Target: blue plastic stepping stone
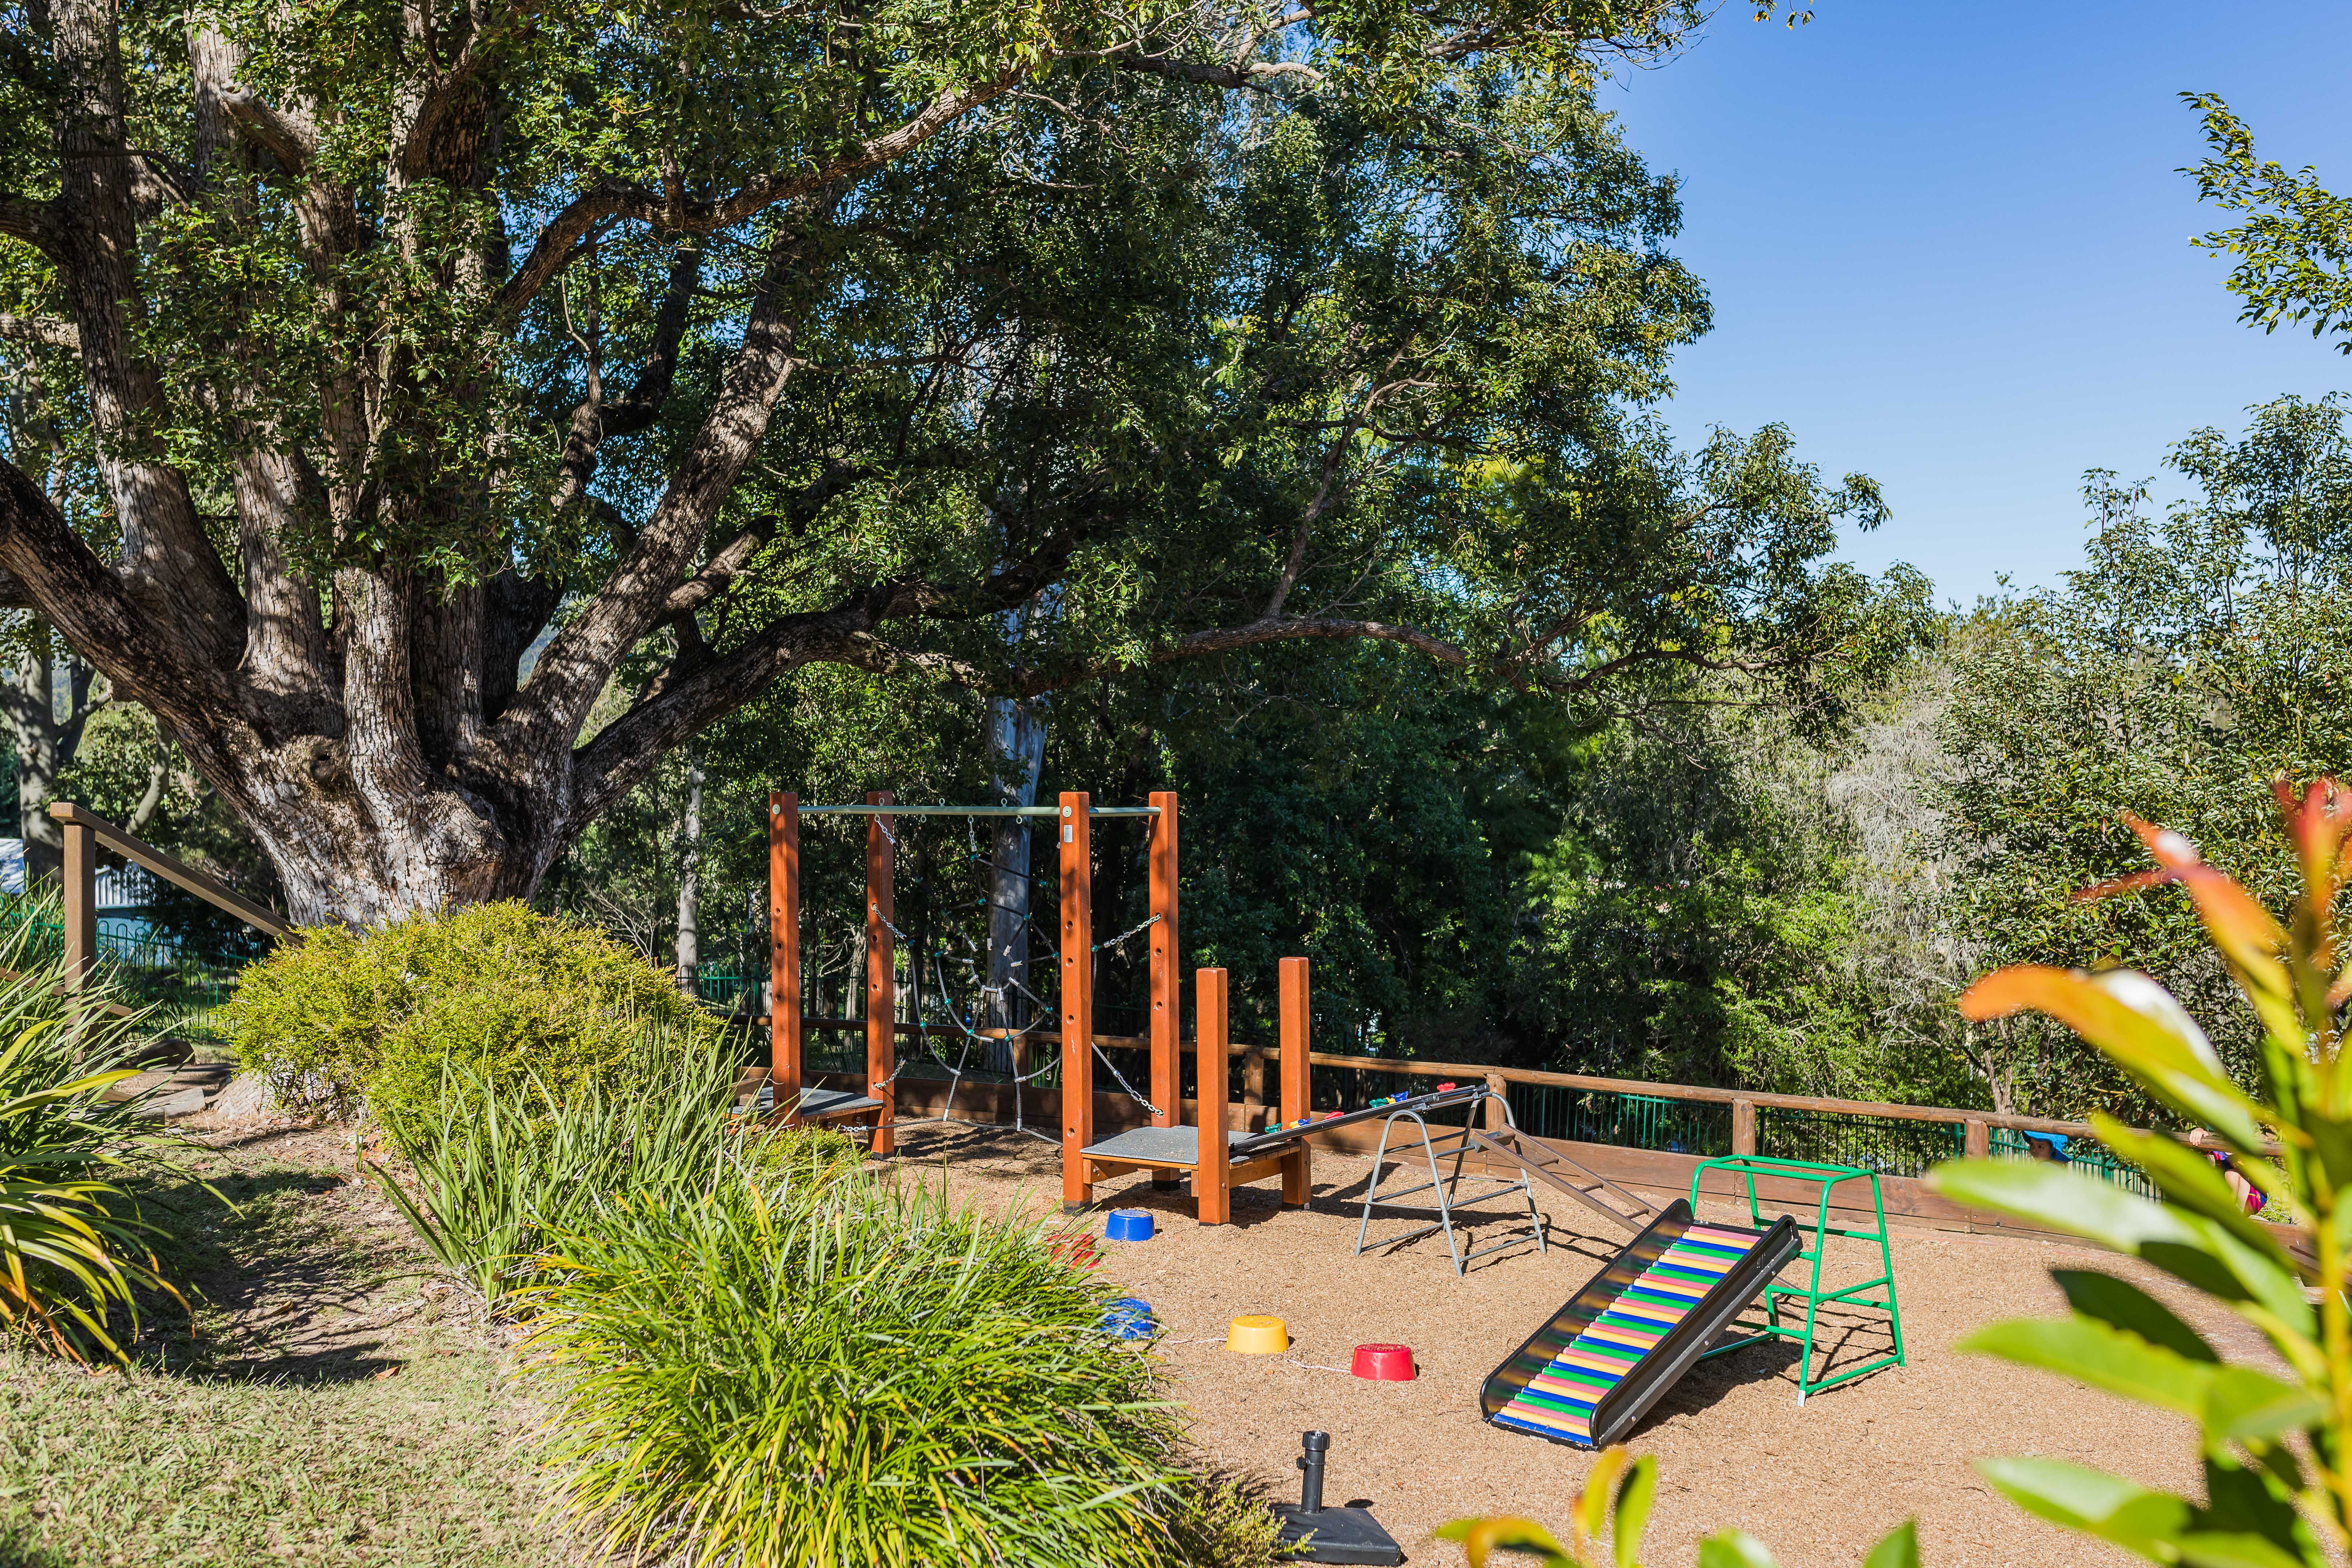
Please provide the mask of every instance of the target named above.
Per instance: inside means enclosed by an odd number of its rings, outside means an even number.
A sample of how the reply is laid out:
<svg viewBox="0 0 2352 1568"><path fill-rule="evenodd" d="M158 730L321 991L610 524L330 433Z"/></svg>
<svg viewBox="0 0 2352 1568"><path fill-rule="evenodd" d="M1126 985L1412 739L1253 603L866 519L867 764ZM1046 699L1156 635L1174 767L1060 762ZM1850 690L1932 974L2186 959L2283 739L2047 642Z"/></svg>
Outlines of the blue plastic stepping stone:
<svg viewBox="0 0 2352 1568"><path fill-rule="evenodd" d="M1157 1325L1150 1303L1139 1298L1122 1297L1109 1303L1098 1326L1101 1331L1123 1340L1149 1339L1155 1333Z"/></svg>
<svg viewBox="0 0 2352 1568"><path fill-rule="evenodd" d="M1106 1224L1106 1240L1138 1242L1150 1239L1154 1233L1154 1225L1150 1212L1143 1209L1118 1209L1110 1212Z"/></svg>

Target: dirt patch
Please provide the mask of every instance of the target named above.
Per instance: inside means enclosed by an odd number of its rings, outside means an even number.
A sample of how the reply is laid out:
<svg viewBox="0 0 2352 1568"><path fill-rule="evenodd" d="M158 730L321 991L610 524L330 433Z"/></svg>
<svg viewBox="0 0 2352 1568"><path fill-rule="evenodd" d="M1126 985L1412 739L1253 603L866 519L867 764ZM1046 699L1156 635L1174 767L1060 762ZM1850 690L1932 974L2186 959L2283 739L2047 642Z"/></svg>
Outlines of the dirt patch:
<svg viewBox="0 0 2352 1568"><path fill-rule="evenodd" d="M1104 1244L1107 1273L1153 1307L1164 1331L1160 1347L1205 1458L1292 1497L1300 1431L1318 1426L1333 1435L1327 1496L1370 1502L1416 1564L1461 1563L1460 1552L1430 1533L1449 1518L1509 1511L1562 1523L1591 1457L1484 1424L1477 1401L1481 1382L1628 1239L1570 1200L1538 1196L1546 1238L1478 1259L1457 1279L1442 1235L1354 1255L1369 1161L1318 1152L1311 1205L1282 1212L1273 1183L1236 1190L1232 1226L1200 1227L1183 1195L1156 1193L1142 1174L1097 1186L1097 1215L1113 1206L1151 1209L1158 1234L1141 1245ZM2152 1486L2197 1489L2189 1426L2080 1385L1953 1352L1969 1330L2003 1317L2063 1309L2047 1269L2088 1265L2126 1274L2203 1329L2227 1356L2268 1360L2254 1331L2132 1262L2074 1247L2020 1239L1897 1230L1894 1256L1908 1363L1817 1394L1800 1408L1794 1346L1755 1346L1704 1364L1677 1387L1629 1441L1662 1467L1647 1560L1687 1563L1702 1536L1736 1525L1769 1542L1787 1568L1851 1568L1885 1530L1916 1514L1924 1560L1944 1568L2040 1568L2133 1559L2027 1517L1989 1489L1968 1465L1973 1457L2030 1451L2106 1468ZM995 1128L911 1128L902 1139L903 1166L995 1206L1059 1205L1058 1147ZM1293 1341L1287 1356L1245 1358L1223 1350L1228 1321L1245 1312L1283 1317ZM1410 1384L1360 1382L1347 1372L1354 1345L1379 1341L1411 1345L1421 1374ZM1852 1314L1835 1324L1834 1364L1853 1365L1888 1346L1883 1314ZM1529 1226L1523 1201L1481 1204L1465 1231L1475 1248ZM1832 1257L1841 1280L1864 1277L1859 1247ZM1370 1241L1411 1228L1412 1220L1374 1218Z"/></svg>

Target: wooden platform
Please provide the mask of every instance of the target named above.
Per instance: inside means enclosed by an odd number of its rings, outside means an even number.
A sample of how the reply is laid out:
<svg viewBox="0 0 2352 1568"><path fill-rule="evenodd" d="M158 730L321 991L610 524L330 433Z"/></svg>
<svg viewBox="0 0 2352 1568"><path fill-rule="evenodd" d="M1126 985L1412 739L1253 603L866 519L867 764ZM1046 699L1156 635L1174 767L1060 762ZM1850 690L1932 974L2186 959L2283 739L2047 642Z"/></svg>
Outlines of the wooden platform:
<svg viewBox="0 0 2352 1568"><path fill-rule="evenodd" d="M1087 1167L1087 1183L1136 1170L1193 1172L1199 1164L1199 1128L1191 1125L1147 1126L1129 1129L1098 1143L1091 1144L1081 1152ZM1279 1153L1247 1163L1231 1164L1229 1181L1237 1184L1281 1173L1283 1156ZM1253 1135L1230 1131L1225 1134L1229 1147Z"/></svg>

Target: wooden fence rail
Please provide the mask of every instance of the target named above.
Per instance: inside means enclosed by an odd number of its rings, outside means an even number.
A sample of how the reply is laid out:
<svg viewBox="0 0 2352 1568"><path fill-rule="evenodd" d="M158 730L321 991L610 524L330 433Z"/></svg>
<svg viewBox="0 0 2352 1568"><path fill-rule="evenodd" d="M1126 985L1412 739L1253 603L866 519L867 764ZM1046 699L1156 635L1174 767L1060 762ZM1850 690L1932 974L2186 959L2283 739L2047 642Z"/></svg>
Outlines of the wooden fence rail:
<svg viewBox="0 0 2352 1568"><path fill-rule="evenodd" d="M1977 1109L1927 1106L1790 1095L1493 1066L1309 1052L1311 1065L1426 1077L1568 1089L1652 1099L1730 1106L1734 1153L1753 1153L1758 1107L1961 1127L1966 1152L1988 1153L1992 1129L2089 1138L2093 1131L2087 1123L2013 1115ZM1265 1063L1280 1061L1281 1047L1235 1042L1227 1045L1228 1057L1243 1058L1259 1074ZM804 1017L803 1029L824 1032L863 1032L867 1026L863 1019ZM1094 1043L1108 1049L1145 1049L1150 1042L1141 1037L1097 1035ZM908 1022L894 1026L898 1036L954 1037L951 1031ZM1002 1038L1007 1031L977 1030L982 1037ZM1179 1047L1184 1055L1197 1054L1189 1039Z"/></svg>
<svg viewBox="0 0 2352 1568"><path fill-rule="evenodd" d="M80 987L96 968L98 945L96 889L97 849L101 845L275 938L283 939L290 929L274 911L239 896L205 873L150 845L116 824L70 802L56 802L47 808L49 816L60 824L64 839L64 878L63 895L64 983L69 990Z"/></svg>

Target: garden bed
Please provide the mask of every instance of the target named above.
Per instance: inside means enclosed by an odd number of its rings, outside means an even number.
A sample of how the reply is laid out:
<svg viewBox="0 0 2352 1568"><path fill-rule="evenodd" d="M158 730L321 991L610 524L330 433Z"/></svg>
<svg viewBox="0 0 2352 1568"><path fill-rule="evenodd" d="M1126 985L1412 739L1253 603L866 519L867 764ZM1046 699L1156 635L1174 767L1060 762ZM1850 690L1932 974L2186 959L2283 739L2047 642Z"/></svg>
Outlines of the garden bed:
<svg viewBox="0 0 2352 1568"><path fill-rule="evenodd" d="M1440 1235L1352 1257L1369 1160L1317 1153L1311 1207L1283 1213L1272 1184L1235 1190L1233 1226L1201 1227L1181 1194L1156 1195L1142 1174L1097 1185L1097 1205L1151 1208L1159 1234L1142 1245L1107 1244L1105 1270L1154 1307L1193 1441L1210 1465L1255 1478L1273 1495L1295 1496L1299 1432L1318 1426L1333 1434L1328 1485L1333 1500L1370 1500L1416 1564L1460 1563L1459 1549L1429 1538L1436 1524L1469 1513L1517 1512L1562 1523L1591 1456L1487 1426L1477 1418L1480 1382L1622 1244L1585 1210L1540 1194L1550 1251L1527 1247L1478 1260L1457 1280ZM2190 1427L2090 1389L1952 1352L1952 1343L1985 1321L2063 1308L2046 1269L2090 1265L2126 1273L2198 1325L2232 1359L2270 1360L2254 1331L2136 1263L2034 1240L1897 1230L1893 1247L1910 1364L1797 1402L1792 1349L1757 1346L1701 1366L1630 1439L1661 1459L1661 1484L1646 1560L1686 1565L1704 1534L1738 1525L1768 1541L1787 1568L1853 1568L1879 1536L1908 1513L1919 1517L1922 1560L1942 1568L2053 1568L2123 1556L2032 1520L1993 1494L1968 1465L1976 1456L2030 1451L2105 1467L2151 1485L2195 1489ZM904 1129L900 1154L910 1173L946 1166L950 1185L994 1204L1059 1202L1058 1147L999 1128L933 1127ZM1346 1373L1353 1346L1376 1341L1411 1344L1422 1374L1411 1384L1362 1383ZM1294 1345L1286 1357L1242 1357L1222 1349L1230 1318L1268 1312L1286 1320ZM1480 1246L1505 1235L1512 1204L1496 1200L1470 1229ZM1840 1355L1853 1362L1885 1345L1883 1330L1855 1326ZM1374 1220L1373 1237L1407 1230L1409 1220Z"/></svg>

